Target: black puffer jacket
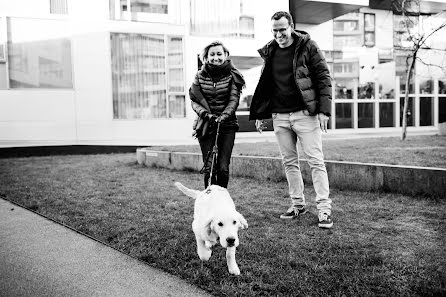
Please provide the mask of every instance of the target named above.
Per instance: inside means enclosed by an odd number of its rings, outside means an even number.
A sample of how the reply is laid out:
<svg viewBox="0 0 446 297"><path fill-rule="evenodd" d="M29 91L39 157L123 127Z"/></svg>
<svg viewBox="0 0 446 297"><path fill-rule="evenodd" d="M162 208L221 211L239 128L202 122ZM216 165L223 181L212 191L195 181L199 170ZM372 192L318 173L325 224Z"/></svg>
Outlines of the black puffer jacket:
<svg viewBox="0 0 446 297"><path fill-rule="evenodd" d="M211 113L217 115L226 114L230 116L226 121L222 122L222 126L238 126L237 119L235 113L239 104L240 92L233 80L231 73L226 74L214 81L204 67L196 74L193 84L199 86L203 95L209 106ZM191 103L194 111L201 117L207 112L208 112L206 108L196 102L192 101Z"/></svg>
<svg viewBox="0 0 446 297"><path fill-rule="evenodd" d="M299 90L306 105L308 112L312 115L323 113L329 116L331 115L331 103L332 89L330 76L328 67L324 58L320 50L315 42L311 40L309 34L303 31L292 31L293 38L297 39L293 61L294 79ZM254 93L251 104L249 120L264 119L271 118L270 103L272 87L271 58L278 46L277 41L273 40L257 51L264 60L264 64L259 82Z"/></svg>

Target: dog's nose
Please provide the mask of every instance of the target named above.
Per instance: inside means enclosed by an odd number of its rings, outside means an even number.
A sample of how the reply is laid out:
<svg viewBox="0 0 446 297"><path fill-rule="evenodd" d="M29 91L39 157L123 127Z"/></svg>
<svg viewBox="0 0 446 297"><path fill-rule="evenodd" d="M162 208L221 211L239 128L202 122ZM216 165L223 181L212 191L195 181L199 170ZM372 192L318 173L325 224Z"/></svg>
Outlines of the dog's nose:
<svg viewBox="0 0 446 297"><path fill-rule="evenodd" d="M234 245L235 241L235 238L230 237L226 239L226 240L228 244L229 247L230 245L230 247Z"/></svg>

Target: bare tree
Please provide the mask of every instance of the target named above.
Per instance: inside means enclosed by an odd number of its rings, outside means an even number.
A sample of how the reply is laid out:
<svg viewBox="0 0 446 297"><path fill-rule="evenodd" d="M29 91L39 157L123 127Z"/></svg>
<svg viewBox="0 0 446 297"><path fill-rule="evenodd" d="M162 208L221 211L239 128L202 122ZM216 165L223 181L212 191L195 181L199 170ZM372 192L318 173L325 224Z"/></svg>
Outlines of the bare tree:
<svg viewBox="0 0 446 297"><path fill-rule="evenodd" d="M426 42L437 32L446 27L446 21L445 21L427 32L418 29L418 24L414 22L414 18L418 18L422 15L421 8L421 0L392 0L392 8L394 13L402 15L405 27L408 34L408 40L412 44L408 47L401 47L408 51L408 55L406 61L408 67L405 82L405 94L402 117L402 134L401 139L405 140L407 133L407 116L409 96L409 85L414 75L415 65L417 60L420 60L419 55L419 49L429 49Z"/></svg>

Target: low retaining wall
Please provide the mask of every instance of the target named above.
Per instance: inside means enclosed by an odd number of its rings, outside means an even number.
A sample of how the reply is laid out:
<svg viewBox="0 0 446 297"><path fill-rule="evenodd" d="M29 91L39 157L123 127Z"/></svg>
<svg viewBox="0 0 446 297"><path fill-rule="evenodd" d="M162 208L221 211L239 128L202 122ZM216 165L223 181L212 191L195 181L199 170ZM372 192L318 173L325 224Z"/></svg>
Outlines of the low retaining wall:
<svg viewBox="0 0 446 297"><path fill-rule="evenodd" d="M325 161L331 188L364 191L381 191L405 194L414 196L418 195L438 197L442 198L446 196L446 169L374 164L334 161ZM267 157L241 156L232 156L230 172L232 176L249 177L264 181L282 181L286 180L281 158ZM199 171L203 166L201 154L197 153L158 151L141 148L136 151L137 162L148 167L160 167L179 170ZM305 184L312 184L311 172L308 164L305 160L301 160L301 170Z"/></svg>

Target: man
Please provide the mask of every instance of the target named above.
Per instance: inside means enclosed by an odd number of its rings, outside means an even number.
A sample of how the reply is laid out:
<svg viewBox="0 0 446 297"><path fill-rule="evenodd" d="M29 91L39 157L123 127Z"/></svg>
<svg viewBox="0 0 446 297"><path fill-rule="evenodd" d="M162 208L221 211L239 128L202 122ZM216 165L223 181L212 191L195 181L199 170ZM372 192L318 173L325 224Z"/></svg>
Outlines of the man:
<svg viewBox="0 0 446 297"><path fill-rule="evenodd" d="M264 119L273 118L274 131L278 142L288 183L291 206L280 218L285 219L290 219L298 217L306 212L304 192L304 185L300 169L297 143L298 139L301 144L311 169L314 188L315 188L319 222L319 228L331 228L333 224L331 216L331 200L329 196L329 184L322 151L322 131L327 132L328 120L331 114L331 83L329 71L325 60L319 48L306 32L294 30L292 16L287 12L280 11L275 13L271 19L271 30L275 38L258 51L264 60L264 64L259 82L254 93L250 109L250 120L256 120L256 128L260 133L265 127Z"/></svg>

